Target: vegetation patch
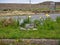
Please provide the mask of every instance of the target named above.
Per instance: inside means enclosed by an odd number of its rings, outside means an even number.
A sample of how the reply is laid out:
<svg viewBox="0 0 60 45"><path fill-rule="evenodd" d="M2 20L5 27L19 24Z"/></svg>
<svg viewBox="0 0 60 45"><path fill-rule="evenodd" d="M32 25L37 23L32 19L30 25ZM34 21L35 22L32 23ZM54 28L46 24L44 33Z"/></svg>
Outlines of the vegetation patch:
<svg viewBox="0 0 60 45"><path fill-rule="evenodd" d="M14 39L27 38L31 39L32 38L36 38L34 39L38 38L42 38L55 39L60 39L60 17L57 17L56 20L52 20L51 18L46 18L45 20L42 18L39 19L41 20L34 20L33 22L36 26L37 27L34 27L38 29L34 31L33 29L27 30L28 29L24 30L21 30L20 28L21 26L25 28L26 27L22 26L28 23L31 23L32 21L29 19L31 18L25 19L23 24L19 25L18 21L19 22L18 20L17 22L13 20L13 23L9 25L10 24L6 24L9 26L3 26L4 23L1 19L0 22L0 39ZM3 23L2 24L2 22L3 22ZM13 24L13 25L12 26L12 24Z"/></svg>

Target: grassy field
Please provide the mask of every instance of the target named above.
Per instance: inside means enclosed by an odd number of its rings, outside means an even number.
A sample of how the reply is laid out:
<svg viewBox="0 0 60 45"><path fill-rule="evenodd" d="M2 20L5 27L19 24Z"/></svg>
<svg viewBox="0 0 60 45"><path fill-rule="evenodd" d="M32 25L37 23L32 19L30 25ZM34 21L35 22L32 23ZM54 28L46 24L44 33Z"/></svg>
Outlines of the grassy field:
<svg viewBox="0 0 60 45"><path fill-rule="evenodd" d="M55 39L60 39L60 17L58 17L57 16L56 21L54 21L49 18L45 19L47 20L42 21L43 25L40 24L40 21L36 20L38 21L35 20L35 24L37 25L37 30L35 30L35 31L31 29L32 30L20 30L20 28L18 24L17 26L17 21L14 25L2 26L3 24L1 20L0 23L0 38L3 39L14 39L27 38L31 39L32 38L40 38L38 39L42 38Z"/></svg>

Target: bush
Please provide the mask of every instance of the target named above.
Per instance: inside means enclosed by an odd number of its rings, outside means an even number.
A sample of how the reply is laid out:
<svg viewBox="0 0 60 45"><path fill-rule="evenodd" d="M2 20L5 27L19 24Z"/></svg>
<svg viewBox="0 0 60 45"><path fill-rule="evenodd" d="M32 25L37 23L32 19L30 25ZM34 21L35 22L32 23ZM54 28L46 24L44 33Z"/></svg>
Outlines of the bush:
<svg viewBox="0 0 60 45"><path fill-rule="evenodd" d="M8 9L3 9L3 11L8 11Z"/></svg>

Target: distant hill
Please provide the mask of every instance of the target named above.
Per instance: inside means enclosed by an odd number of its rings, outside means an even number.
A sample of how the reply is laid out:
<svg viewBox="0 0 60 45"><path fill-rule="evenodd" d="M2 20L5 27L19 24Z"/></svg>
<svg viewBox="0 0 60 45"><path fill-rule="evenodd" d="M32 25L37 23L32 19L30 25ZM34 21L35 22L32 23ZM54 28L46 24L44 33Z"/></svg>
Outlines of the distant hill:
<svg viewBox="0 0 60 45"><path fill-rule="evenodd" d="M0 3L0 9L28 9L33 8L31 9L40 8L49 8L51 2L52 3L54 1L46 1L41 3L35 4L23 4L11 3ZM54 2L56 7L56 8L60 8L60 2Z"/></svg>
<svg viewBox="0 0 60 45"><path fill-rule="evenodd" d="M49 5L49 4L54 2L56 5L60 5L60 2L48 1L43 2L38 4L44 4Z"/></svg>

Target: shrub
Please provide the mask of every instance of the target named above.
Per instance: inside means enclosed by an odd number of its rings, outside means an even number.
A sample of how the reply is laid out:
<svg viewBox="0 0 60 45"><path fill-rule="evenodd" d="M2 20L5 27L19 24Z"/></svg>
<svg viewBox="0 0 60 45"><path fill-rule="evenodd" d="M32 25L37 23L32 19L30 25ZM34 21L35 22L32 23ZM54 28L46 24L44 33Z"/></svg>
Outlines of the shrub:
<svg viewBox="0 0 60 45"><path fill-rule="evenodd" d="M8 11L8 9L3 9L3 11Z"/></svg>

